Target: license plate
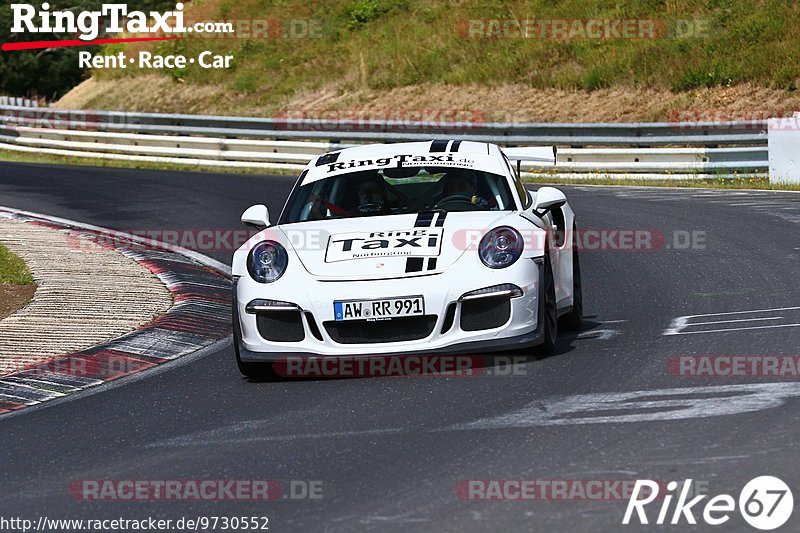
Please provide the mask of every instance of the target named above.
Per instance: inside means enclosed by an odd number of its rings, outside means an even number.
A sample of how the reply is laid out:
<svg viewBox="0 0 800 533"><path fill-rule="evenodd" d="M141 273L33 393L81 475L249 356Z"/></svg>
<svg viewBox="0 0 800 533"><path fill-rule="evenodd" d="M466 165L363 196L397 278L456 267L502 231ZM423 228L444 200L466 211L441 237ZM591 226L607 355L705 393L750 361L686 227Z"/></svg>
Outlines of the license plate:
<svg viewBox="0 0 800 533"><path fill-rule="evenodd" d="M395 298L368 300L338 301L334 302L335 321L362 320L383 320L404 317L425 315L424 300L422 296Z"/></svg>

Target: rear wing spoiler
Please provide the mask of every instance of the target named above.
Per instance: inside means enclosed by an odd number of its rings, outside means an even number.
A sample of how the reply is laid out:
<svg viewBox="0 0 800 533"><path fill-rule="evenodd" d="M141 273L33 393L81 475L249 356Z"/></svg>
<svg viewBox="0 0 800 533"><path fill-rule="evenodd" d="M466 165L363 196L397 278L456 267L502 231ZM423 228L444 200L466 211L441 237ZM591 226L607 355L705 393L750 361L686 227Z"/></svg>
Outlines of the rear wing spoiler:
<svg viewBox="0 0 800 533"><path fill-rule="evenodd" d="M536 167L556 166L557 162L557 146L550 147L529 147L507 148L501 149L511 161L516 163L517 173L520 174L522 161L534 163Z"/></svg>

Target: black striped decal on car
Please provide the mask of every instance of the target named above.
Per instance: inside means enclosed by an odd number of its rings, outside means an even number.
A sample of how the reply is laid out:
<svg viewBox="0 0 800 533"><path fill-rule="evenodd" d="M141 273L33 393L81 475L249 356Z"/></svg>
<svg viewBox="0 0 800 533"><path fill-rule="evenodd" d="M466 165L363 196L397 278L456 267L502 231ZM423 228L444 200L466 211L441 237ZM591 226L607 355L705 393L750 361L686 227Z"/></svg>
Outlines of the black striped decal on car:
<svg viewBox="0 0 800 533"><path fill-rule="evenodd" d="M447 216L447 212L441 211L435 212L420 212L417 217L414 227L420 228L435 227L443 227L445 220ZM425 265L425 258L418 258L412 257L407 259L406 273L420 272L424 270L430 271L435 270L437 263L437 258L428 258L427 269Z"/></svg>
<svg viewBox="0 0 800 533"><path fill-rule="evenodd" d="M437 140L432 142L430 152L458 152L460 148L462 141L460 140L446 141L448 140Z"/></svg>
<svg viewBox="0 0 800 533"><path fill-rule="evenodd" d="M421 228L430 227L434 217L437 214L434 212L420 212L416 220L414 227Z"/></svg>
<svg viewBox="0 0 800 533"><path fill-rule="evenodd" d="M447 140L434 140L431 145L430 152L446 152L448 145L451 142Z"/></svg>
<svg viewBox="0 0 800 533"><path fill-rule="evenodd" d="M407 258L406 274L407 273L421 272L424 267L424 258Z"/></svg>

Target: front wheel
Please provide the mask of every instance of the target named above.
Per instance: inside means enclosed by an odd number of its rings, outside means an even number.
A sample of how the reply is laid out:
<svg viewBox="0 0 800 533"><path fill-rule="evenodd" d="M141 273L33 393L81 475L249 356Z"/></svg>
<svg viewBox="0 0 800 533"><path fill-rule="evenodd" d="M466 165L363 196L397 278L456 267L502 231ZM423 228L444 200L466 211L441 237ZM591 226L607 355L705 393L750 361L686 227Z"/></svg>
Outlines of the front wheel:
<svg viewBox="0 0 800 533"><path fill-rule="evenodd" d="M581 328L583 320L583 305L582 282L579 258L577 247L573 247L573 304L572 309L569 314L565 315L562 320L565 329L576 331Z"/></svg>
<svg viewBox="0 0 800 533"><path fill-rule="evenodd" d="M545 256L545 261L543 271L543 296L539 307L540 315L540 320L543 325L544 342L540 347L540 352L545 355L551 355L555 350L558 337L558 316L557 309L554 277L552 267L549 256Z"/></svg>

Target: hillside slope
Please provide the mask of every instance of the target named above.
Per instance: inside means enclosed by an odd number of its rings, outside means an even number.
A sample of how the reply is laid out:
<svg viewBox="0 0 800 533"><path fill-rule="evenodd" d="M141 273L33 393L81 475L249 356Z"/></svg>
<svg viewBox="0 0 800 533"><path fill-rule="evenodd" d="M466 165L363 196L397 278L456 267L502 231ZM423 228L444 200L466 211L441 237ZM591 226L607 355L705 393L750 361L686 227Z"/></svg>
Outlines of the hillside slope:
<svg viewBox="0 0 800 533"><path fill-rule="evenodd" d="M186 5L188 20L225 20L251 27L255 19L266 29L261 38L194 39L147 45L129 45L129 51L146 48L159 52L196 54L203 50L235 55L235 69L214 71L195 67L158 74L133 70L96 72L93 79L66 96L60 104L71 107L259 115L338 109L354 112L394 110L452 110L489 114L486 119L569 120L669 120L673 113L690 109L713 115L743 118L788 113L800 104L796 89L800 81L800 36L791 30L791 21L800 18L800 4L786 0L739 2L715 0L692 4L670 0L642 0L623 3L593 0L547 1L454 0L434 3L423 0L347 0L343 2L284 0L197 0ZM529 31L529 38L520 38L520 29Z"/></svg>

